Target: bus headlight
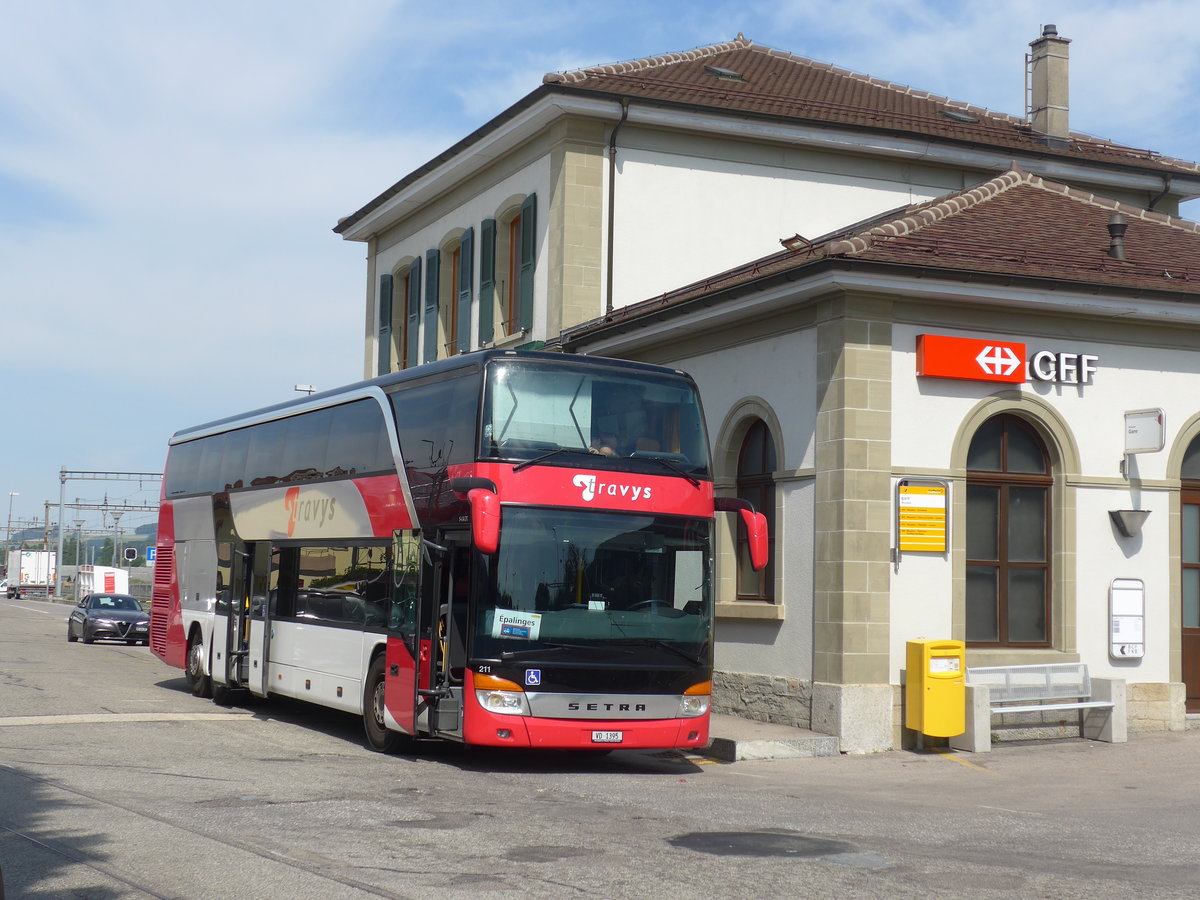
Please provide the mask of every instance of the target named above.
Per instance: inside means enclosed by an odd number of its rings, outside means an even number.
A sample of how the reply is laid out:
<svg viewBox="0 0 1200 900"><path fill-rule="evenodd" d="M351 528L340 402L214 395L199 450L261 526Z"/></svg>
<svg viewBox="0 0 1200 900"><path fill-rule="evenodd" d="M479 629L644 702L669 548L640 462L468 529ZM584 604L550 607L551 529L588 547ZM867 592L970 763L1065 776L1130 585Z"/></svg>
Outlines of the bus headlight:
<svg viewBox="0 0 1200 900"><path fill-rule="evenodd" d="M514 682L497 676L474 673L473 678L477 699L481 707L493 713L509 715L531 715L527 699L521 686Z"/></svg>
<svg viewBox="0 0 1200 900"><path fill-rule="evenodd" d="M680 717L696 717L704 715L709 710L710 698L707 696L691 695L682 697L680 708Z"/></svg>
<svg viewBox="0 0 1200 900"><path fill-rule="evenodd" d="M476 690L477 700L483 708L493 713L513 715L529 715L529 707L524 692L517 692L493 690Z"/></svg>
<svg viewBox="0 0 1200 900"><path fill-rule="evenodd" d="M680 717L687 718L703 716L709 711L712 686L711 681L706 681L691 686L685 692L680 705Z"/></svg>

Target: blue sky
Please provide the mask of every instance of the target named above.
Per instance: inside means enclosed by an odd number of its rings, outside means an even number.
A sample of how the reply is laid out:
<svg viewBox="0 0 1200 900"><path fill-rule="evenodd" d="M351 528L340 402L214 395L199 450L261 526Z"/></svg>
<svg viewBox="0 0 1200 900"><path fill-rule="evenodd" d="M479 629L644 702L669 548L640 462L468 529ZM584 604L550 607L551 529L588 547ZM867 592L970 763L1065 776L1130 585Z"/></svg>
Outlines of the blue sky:
<svg viewBox="0 0 1200 900"><path fill-rule="evenodd" d="M342 241L331 229L342 218L539 85L546 72L673 52L732 39L739 31L758 43L1004 112L1023 114L1023 57L1045 23L1054 22L1071 43L1072 129L1190 160L1200 159L1200 111L1191 96L1200 77L1200 5L1191 0L1139 2L869 0L736 2L461 2L453 6L380 0L336 4L311 0L43 0L0 4L0 288L5 439L0 442L0 503L14 490L13 519L31 520L59 496L59 470L161 471L168 435L183 427L290 398L297 382L329 388L361 377L366 266L363 246ZM69 482L67 500L154 500L134 483Z"/></svg>

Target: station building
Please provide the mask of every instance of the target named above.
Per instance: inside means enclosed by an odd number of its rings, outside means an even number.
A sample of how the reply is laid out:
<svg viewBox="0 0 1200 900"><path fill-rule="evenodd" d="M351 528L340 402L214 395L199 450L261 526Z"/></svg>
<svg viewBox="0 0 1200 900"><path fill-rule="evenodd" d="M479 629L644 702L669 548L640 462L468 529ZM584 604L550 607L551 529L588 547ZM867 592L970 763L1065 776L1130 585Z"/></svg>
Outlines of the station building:
<svg viewBox="0 0 1200 900"><path fill-rule="evenodd" d="M772 519L773 563L760 574L743 563L732 521L719 540L715 709L835 734L846 752L900 747L906 641L923 638L965 640L969 665L1083 661L1097 674L1126 680L1130 730L1182 729L1190 703L1200 713L1200 226L1177 218L1179 203L1200 195L1200 166L1073 133L1067 125L1067 41L1048 25L1030 47L1031 108L1025 118L1007 116L807 60L744 39L650 59L550 75L524 99L339 222L336 232L367 244L369 280L364 336L364 374L369 376L483 347L539 347L657 362L689 370L701 386L712 437L717 492L749 498Z"/></svg>

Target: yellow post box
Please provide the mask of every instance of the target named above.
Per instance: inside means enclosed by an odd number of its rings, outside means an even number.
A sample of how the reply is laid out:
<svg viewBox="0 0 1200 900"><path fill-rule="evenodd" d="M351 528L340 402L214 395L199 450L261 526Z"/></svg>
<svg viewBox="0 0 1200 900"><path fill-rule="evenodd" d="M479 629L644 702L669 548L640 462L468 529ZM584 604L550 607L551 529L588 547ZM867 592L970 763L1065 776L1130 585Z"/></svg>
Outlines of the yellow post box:
<svg viewBox="0 0 1200 900"><path fill-rule="evenodd" d="M949 737L961 734L965 731L965 645L962 641L944 640L918 640L907 642L906 727L926 735L936 737Z"/></svg>

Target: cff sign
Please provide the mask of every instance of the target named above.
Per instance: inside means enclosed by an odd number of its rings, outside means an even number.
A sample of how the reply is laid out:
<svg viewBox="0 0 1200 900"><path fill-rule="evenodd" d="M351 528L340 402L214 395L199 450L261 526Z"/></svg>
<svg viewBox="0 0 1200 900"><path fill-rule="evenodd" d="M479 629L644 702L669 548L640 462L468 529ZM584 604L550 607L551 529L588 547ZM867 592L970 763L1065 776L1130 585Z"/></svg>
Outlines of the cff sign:
<svg viewBox="0 0 1200 900"><path fill-rule="evenodd" d="M1024 365L1026 349L1023 343L932 335L919 335L917 345L917 370L919 375L957 379L1020 383L1026 381Z"/></svg>
<svg viewBox="0 0 1200 900"><path fill-rule="evenodd" d="M1031 380L1069 384L1090 384L1096 369L1097 356L1092 355L1041 350L1029 355L1025 343L987 339L980 339L924 334L917 338L917 374L921 376L1018 384Z"/></svg>

